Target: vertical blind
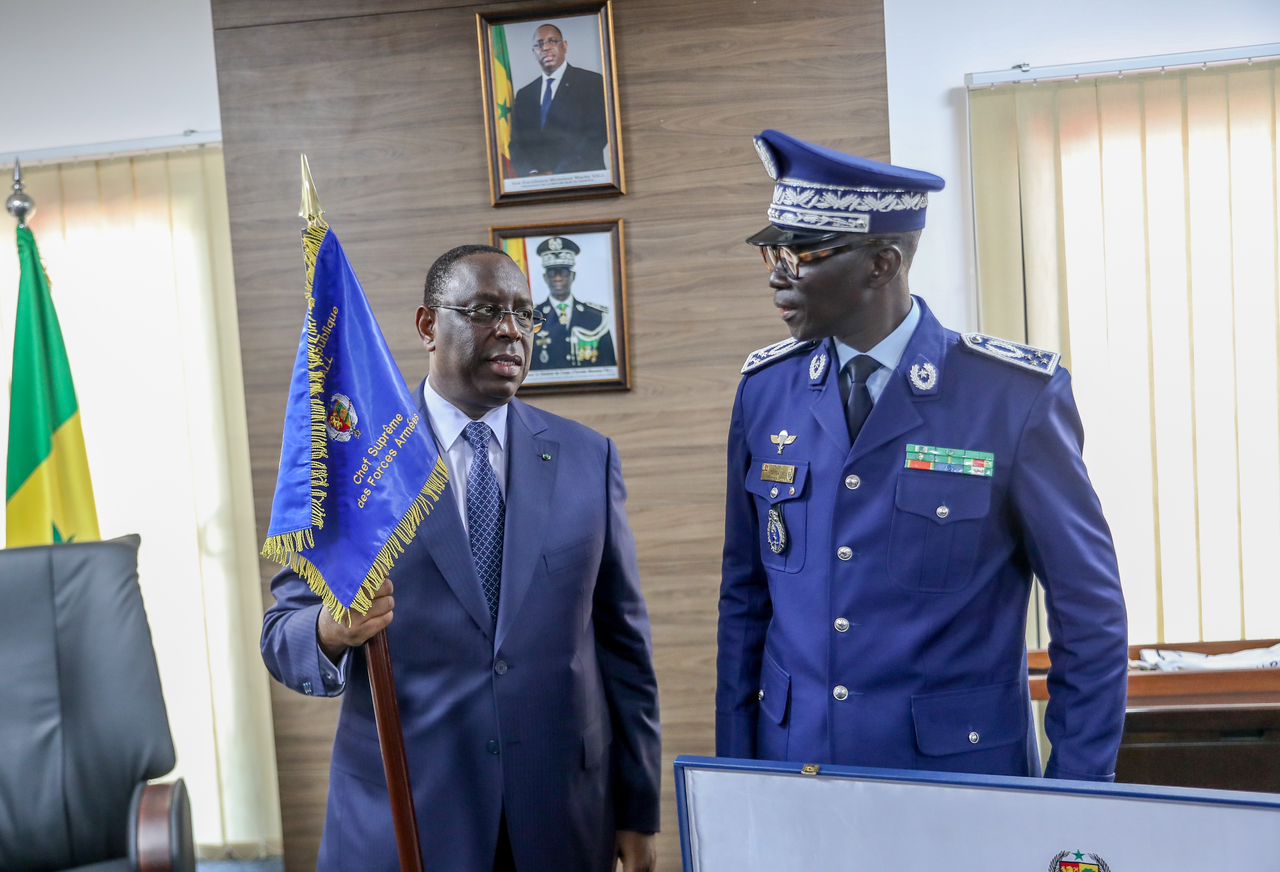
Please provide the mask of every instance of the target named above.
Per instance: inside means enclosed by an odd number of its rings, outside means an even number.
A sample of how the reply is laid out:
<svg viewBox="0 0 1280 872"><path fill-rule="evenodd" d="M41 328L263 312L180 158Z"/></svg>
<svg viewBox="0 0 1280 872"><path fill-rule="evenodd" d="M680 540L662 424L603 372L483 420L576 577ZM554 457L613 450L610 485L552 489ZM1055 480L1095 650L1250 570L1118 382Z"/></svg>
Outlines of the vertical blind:
<svg viewBox="0 0 1280 872"><path fill-rule="evenodd" d="M49 278L77 390L102 537L140 532L139 575L177 753L176 775L184 778L190 791L196 842L205 856L279 854L279 804L267 679L256 648L261 609L222 150L204 150L24 169L24 183L39 207L31 223ZM12 234L0 252L0 418L7 421L18 266Z"/></svg>
<svg viewBox="0 0 1280 872"><path fill-rule="evenodd" d="M1278 63L1268 62L1070 81L1002 86L970 92L970 121L981 322L985 331L1061 351L1070 370L1086 433L1085 458L1114 533L1134 643L1280 637L1280 567L1274 558L1280 538L1280 411L1277 212Z"/></svg>

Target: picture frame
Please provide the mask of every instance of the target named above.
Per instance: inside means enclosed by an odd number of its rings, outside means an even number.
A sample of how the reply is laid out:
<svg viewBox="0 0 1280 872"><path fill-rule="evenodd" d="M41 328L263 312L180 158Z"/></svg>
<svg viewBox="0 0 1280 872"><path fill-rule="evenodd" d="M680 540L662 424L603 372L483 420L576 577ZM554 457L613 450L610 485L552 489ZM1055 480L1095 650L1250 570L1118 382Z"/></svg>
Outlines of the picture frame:
<svg viewBox="0 0 1280 872"><path fill-rule="evenodd" d="M491 244L502 249L518 263L528 279L535 310L546 319L534 337L529 374L520 390L522 394L578 391L629 390L631 385L627 300L624 259L624 231L622 218L602 221L491 228Z"/></svg>
<svg viewBox="0 0 1280 872"><path fill-rule="evenodd" d="M487 161L493 206L623 195L625 190L611 0L598 0L589 3L524 6L518 11L483 11L476 14L480 60Z"/></svg>

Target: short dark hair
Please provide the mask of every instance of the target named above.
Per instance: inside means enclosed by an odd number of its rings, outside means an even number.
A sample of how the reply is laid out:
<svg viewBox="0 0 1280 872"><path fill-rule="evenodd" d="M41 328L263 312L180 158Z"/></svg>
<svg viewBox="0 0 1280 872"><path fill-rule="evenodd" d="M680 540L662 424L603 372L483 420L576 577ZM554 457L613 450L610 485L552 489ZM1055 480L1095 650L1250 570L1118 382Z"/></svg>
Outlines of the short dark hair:
<svg viewBox="0 0 1280 872"><path fill-rule="evenodd" d="M452 275L453 268L459 261L478 254L497 254L509 257L501 248L485 244L465 244L450 249L437 258L428 271L424 285L424 306L435 308L443 302L445 289Z"/></svg>
<svg viewBox="0 0 1280 872"><path fill-rule="evenodd" d="M558 36L562 41L564 38L561 29L553 23L547 22L536 28L534 34L536 38L537 31L547 27L555 30Z"/></svg>

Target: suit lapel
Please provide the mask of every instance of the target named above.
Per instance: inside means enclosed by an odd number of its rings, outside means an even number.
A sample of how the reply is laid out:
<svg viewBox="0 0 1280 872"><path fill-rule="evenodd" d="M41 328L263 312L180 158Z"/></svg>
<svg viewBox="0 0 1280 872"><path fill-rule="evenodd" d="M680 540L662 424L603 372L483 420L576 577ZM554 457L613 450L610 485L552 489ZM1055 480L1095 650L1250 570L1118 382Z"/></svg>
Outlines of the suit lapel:
<svg viewBox="0 0 1280 872"><path fill-rule="evenodd" d="M440 500L420 526L415 544L424 548L466 611L488 638L493 639L492 621L476 574L468 537L461 519L461 510L465 497L458 489L458 483L451 481ZM424 404L419 408L422 419L428 423L428 431L439 450L439 441L430 425L430 420ZM422 397L421 386L417 396Z"/></svg>
<svg viewBox="0 0 1280 872"><path fill-rule="evenodd" d="M559 458L558 443L540 438L546 427L540 413L518 400L513 400L509 406L508 423L506 507L504 536L502 579L495 649L501 646L508 630L512 627L531 586L544 542L544 529L550 513L547 503L553 492Z"/></svg>

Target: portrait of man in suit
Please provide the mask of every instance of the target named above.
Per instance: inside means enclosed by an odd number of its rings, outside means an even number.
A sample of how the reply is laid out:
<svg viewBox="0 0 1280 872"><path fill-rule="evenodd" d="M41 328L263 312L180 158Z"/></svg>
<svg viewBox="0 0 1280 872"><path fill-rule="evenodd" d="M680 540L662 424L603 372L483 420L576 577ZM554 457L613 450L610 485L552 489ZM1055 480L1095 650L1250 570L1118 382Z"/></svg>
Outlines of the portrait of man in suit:
<svg viewBox="0 0 1280 872"><path fill-rule="evenodd" d="M415 325L429 356L429 375L418 388L422 415L448 469L450 485L364 616L352 612L350 625L336 623L304 580L287 569L271 582L275 602L264 618L261 653L273 677L302 694L342 697L318 870L390 872L400 869L362 643L385 627L396 675L397 694L426 869L458 872L562 870L590 872L653 870L659 821L660 727L648 613L639 583L635 544L625 509L626 490L615 444L590 428L524 404L513 396L527 375L541 321L522 271L500 248L467 244L442 254L429 270Z"/></svg>
<svg viewBox="0 0 1280 872"><path fill-rule="evenodd" d="M604 80L600 73L569 63L569 43L559 25L545 22L534 30L531 49L541 74L518 90L512 115L510 150L512 172L517 176L540 176L601 170L606 169L604 151L608 143Z"/></svg>

